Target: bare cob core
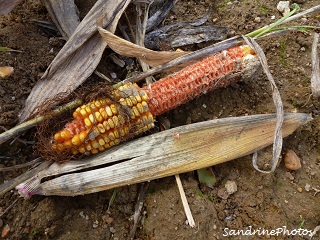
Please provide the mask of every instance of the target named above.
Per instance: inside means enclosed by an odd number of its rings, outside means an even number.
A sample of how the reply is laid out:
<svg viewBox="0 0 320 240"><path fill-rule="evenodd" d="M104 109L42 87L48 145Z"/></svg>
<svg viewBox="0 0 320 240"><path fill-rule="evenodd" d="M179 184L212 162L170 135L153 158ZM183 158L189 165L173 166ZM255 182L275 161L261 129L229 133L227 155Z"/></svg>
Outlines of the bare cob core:
<svg viewBox="0 0 320 240"><path fill-rule="evenodd" d="M258 62L252 49L248 46L244 45L228 49L189 66L176 73L171 75L143 88L139 88L136 84L129 83L119 87L112 92L110 98L99 99L77 108L73 114L74 120L66 125L63 129L55 134L53 141L52 148L57 151L67 151L73 154L83 153L87 154L92 153L96 153L119 143L124 140L138 135L150 129L154 126L154 117L175 108L180 105L187 102L201 94L219 87L223 87L241 78L247 71L251 69L251 63Z"/></svg>

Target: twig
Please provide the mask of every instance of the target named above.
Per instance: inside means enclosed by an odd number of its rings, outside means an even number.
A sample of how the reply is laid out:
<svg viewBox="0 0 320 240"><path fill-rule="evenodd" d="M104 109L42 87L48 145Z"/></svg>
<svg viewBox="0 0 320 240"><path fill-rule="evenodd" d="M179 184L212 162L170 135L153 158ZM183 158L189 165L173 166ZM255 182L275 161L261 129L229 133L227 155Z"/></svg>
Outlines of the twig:
<svg viewBox="0 0 320 240"><path fill-rule="evenodd" d="M185 193L181 182L180 176L178 174L174 176L176 177L175 178L178 186L179 191L182 201L184 209L184 210L186 214L187 219L190 226L191 227L195 227L195 222L192 215Z"/></svg>
<svg viewBox="0 0 320 240"><path fill-rule="evenodd" d="M0 215L0 218L12 208L16 203L20 198L21 200L21 197L19 197L11 203Z"/></svg>
<svg viewBox="0 0 320 240"><path fill-rule="evenodd" d="M41 162L41 158L37 158L29 162L13 166L9 167L6 167L0 168L0 172L12 171L15 170L31 166L36 164L40 162Z"/></svg>
<svg viewBox="0 0 320 240"><path fill-rule="evenodd" d="M317 49L317 47L319 40L319 35L318 33L314 33L314 40L312 46L312 70L311 83L311 87L312 93L315 97L319 97L320 95L320 85L319 66L319 57Z"/></svg>
<svg viewBox="0 0 320 240"><path fill-rule="evenodd" d="M140 188L139 193L135 207L135 212L133 216L134 223L129 235L129 240L133 240L135 236L136 231L138 224L139 218L141 214L142 209L144 204L144 199L149 186L149 182L144 183L140 184Z"/></svg>

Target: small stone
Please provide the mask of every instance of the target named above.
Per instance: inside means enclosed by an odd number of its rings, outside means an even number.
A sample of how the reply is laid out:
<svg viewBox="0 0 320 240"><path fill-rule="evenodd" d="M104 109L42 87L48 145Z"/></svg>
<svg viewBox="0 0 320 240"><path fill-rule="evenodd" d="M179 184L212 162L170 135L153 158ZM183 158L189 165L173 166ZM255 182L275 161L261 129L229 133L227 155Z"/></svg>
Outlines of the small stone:
<svg viewBox="0 0 320 240"><path fill-rule="evenodd" d="M109 225L115 220L107 214L103 216L102 215L102 220L107 224Z"/></svg>
<svg viewBox="0 0 320 240"><path fill-rule="evenodd" d="M306 48L305 47L301 47L300 50L301 52L305 52L306 50Z"/></svg>
<svg viewBox="0 0 320 240"><path fill-rule="evenodd" d="M219 197L225 200L228 199L229 195L226 188L222 188L220 189L219 189L217 194L218 196Z"/></svg>
<svg viewBox="0 0 320 240"><path fill-rule="evenodd" d="M297 191L301 193L303 190L300 186L299 188L298 186Z"/></svg>
<svg viewBox="0 0 320 240"><path fill-rule="evenodd" d="M281 12L283 16L290 12L290 7L289 9L290 1L279 1L278 5L277 6L278 11L280 11Z"/></svg>
<svg viewBox="0 0 320 240"><path fill-rule="evenodd" d="M311 185L307 183L305 185L305 189L308 193L310 191Z"/></svg>
<svg viewBox="0 0 320 240"><path fill-rule="evenodd" d="M228 194L230 195L236 192L237 192L237 185L235 181L229 180L225 183L225 187Z"/></svg>
<svg viewBox="0 0 320 240"><path fill-rule="evenodd" d="M271 15L271 20L275 20L276 17L273 15L272 17Z"/></svg>
<svg viewBox="0 0 320 240"><path fill-rule="evenodd" d="M294 176L289 172L286 172L285 174L285 178L286 177L291 180L294 180Z"/></svg>
<svg viewBox="0 0 320 240"><path fill-rule="evenodd" d="M254 22L259 23L261 22L261 18L260 17L256 17L254 20Z"/></svg>
<svg viewBox="0 0 320 240"><path fill-rule="evenodd" d="M301 168L301 163L300 159L297 155L293 150L288 150L285 155L284 160L285 167L289 170L297 170Z"/></svg>
<svg viewBox="0 0 320 240"><path fill-rule="evenodd" d="M7 238L9 234L10 230L10 226L7 224L3 227L1 237L3 238Z"/></svg>
<svg viewBox="0 0 320 240"><path fill-rule="evenodd" d="M111 227L109 228L110 232L114 234L116 231L117 230L113 227Z"/></svg>

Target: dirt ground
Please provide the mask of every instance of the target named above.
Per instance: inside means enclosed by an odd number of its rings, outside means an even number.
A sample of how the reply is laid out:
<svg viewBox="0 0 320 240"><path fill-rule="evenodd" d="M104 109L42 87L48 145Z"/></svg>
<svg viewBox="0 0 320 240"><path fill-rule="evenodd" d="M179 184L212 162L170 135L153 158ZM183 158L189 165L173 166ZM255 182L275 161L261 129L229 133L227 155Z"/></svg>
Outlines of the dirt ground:
<svg viewBox="0 0 320 240"><path fill-rule="evenodd" d="M308 33L292 33L259 42L266 54L270 68L280 91L286 112L299 112L312 114L313 120L295 132L284 140L283 154L289 149L293 149L302 160L302 169L295 171L287 171L282 161L274 174L262 174L252 168L251 155L212 167L219 182L212 188L200 185L194 172L181 174L182 181L196 225L195 229L186 225L186 218L174 177L152 181L149 186L136 235L137 239L309 239L308 236L231 236L226 236L226 228L235 230L251 228L272 230L286 226L289 230L303 228L311 231L320 224L320 193L316 194L320 187L320 105L319 100L311 96L310 84L311 68L311 52L312 36ZM11 208L7 209L18 197L16 191L11 191L0 197L0 213L8 209L1 217L0 229L11 228L5 237L11 239L127 239L133 223L132 217L138 193L139 184L116 189L116 198L108 210L108 206L114 190L74 197L51 197L35 196L28 200L19 199ZM19 114L29 93L65 42L51 32L34 24L31 20L51 20L40 0L25 0L9 14L0 17L0 45L22 51L20 52L0 52L0 66L14 66L15 74L0 81L0 125L8 129L17 123ZM275 111L272 101L270 86L263 73L253 79L243 80L224 89L220 89L206 94L166 114L173 126L231 116L240 116L248 114L271 113ZM212 3L213 11L208 24L216 24L230 28L229 35L244 34L272 22L272 15L277 19L282 16L276 9L278 1L250 0L188 1L180 0L170 13L164 25L175 21L194 20L201 17ZM35 130L30 130L20 138L25 141L9 141L0 147L1 167L10 166L27 162L37 157L33 145ZM224 199L217 195L229 179L237 183L237 192ZM320 25L320 12L302 18L294 24L302 25ZM0 173L0 182L11 179L26 171L20 170ZM82 19L90 7L90 3L78 0L77 2ZM299 6L304 10L319 4L319 0L310 1L298 0ZM260 159L267 161L271 160L270 148L259 152ZM194 49L199 49L211 43L202 43L190 47ZM111 69L121 75L122 68L115 67ZM91 77L89 81L102 81L95 77ZM313 239L320 239L319 232Z"/></svg>

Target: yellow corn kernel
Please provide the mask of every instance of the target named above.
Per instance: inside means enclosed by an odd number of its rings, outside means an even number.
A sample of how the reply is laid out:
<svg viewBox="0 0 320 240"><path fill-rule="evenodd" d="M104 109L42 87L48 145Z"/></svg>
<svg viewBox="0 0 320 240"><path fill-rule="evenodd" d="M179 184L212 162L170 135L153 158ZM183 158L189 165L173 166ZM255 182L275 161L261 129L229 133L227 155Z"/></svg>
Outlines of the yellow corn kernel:
<svg viewBox="0 0 320 240"><path fill-rule="evenodd" d="M127 98L125 99L128 107L132 107L133 105L132 100L131 102L130 98Z"/></svg>
<svg viewBox="0 0 320 240"><path fill-rule="evenodd" d="M123 106L127 106L127 103L125 99L124 98L120 98L122 99L119 99L119 103Z"/></svg>
<svg viewBox="0 0 320 240"><path fill-rule="evenodd" d="M144 112L144 109L141 103L139 101L139 104L138 102L136 106L139 112L142 113Z"/></svg>
<svg viewBox="0 0 320 240"><path fill-rule="evenodd" d="M100 133L105 133L105 129L103 125L103 123L102 125L101 123L97 125L97 127Z"/></svg>
<svg viewBox="0 0 320 240"><path fill-rule="evenodd" d="M114 142L115 144L119 144L120 143L120 139L115 139Z"/></svg>
<svg viewBox="0 0 320 240"><path fill-rule="evenodd" d="M129 96L130 99L134 107L137 103L137 101L135 97L133 96Z"/></svg>
<svg viewBox="0 0 320 240"><path fill-rule="evenodd" d="M95 117L98 122L102 122L103 120L103 118L99 112L95 112Z"/></svg>
<svg viewBox="0 0 320 240"><path fill-rule="evenodd" d="M113 116L112 118L115 128L120 126L119 121L117 116Z"/></svg>
<svg viewBox="0 0 320 240"><path fill-rule="evenodd" d="M125 122L125 120L123 116L122 115L118 115L118 118L119 126L122 126Z"/></svg>
<svg viewBox="0 0 320 240"><path fill-rule="evenodd" d="M116 128L113 132L116 139L120 138L119 137L119 132Z"/></svg>
<svg viewBox="0 0 320 240"><path fill-rule="evenodd" d="M99 151L99 150L94 148L94 149L91 150L91 153L94 154L98 153Z"/></svg>
<svg viewBox="0 0 320 240"><path fill-rule="evenodd" d="M104 146L105 144L105 142L102 136L99 136L97 139L98 142L100 146Z"/></svg>
<svg viewBox="0 0 320 240"><path fill-rule="evenodd" d="M115 145L115 143L116 142L112 141L109 143L110 147Z"/></svg>
<svg viewBox="0 0 320 240"><path fill-rule="evenodd" d="M81 118L80 112L80 108L79 111L77 111L78 109L77 110L73 112L73 118L77 119L75 118Z"/></svg>
<svg viewBox="0 0 320 240"><path fill-rule="evenodd" d="M54 136L54 140L57 142L61 142L59 143L64 142L64 140L61 136L60 132L56 133Z"/></svg>
<svg viewBox="0 0 320 240"><path fill-rule="evenodd" d="M118 114L117 108L115 104L111 104L110 107L111 110L113 114Z"/></svg>
<svg viewBox="0 0 320 240"><path fill-rule="evenodd" d="M142 104L144 111L144 112L148 112L149 110L149 109L148 105L146 101L144 101L140 104Z"/></svg>
<svg viewBox="0 0 320 240"><path fill-rule="evenodd" d="M113 113L110 107L111 106L106 106L105 109L107 113L108 116L111 117L113 116Z"/></svg>
<svg viewBox="0 0 320 240"><path fill-rule="evenodd" d="M67 140L69 141L66 141L63 143L66 148L70 148L74 145L73 144L71 140Z"/></svg>
<svg viewBox="0 0 320 240"><path fill-rule="evenodd" d="M114 141L115 140L115 136L113 132L110 132L108 136L111 141Z"/></svg>
<svg viewBox="0 0 320 240"><path fill-rule="evenodd" d="M72 149L72 154L75 155L79 153L79 152L82 153L76 149Z"/></svg>
<svg viewBox="0 0 320 240"><path fill-rule="evenodd" d="M147 101L148 100L148 96L145 91L140 91L140 95L143 101Z"/></svg>
<svg viewBox="0 0 320 240"><path fill-rule="evenodd" d="M103 127L106 128L104 129L108 131L110 129L110 125L109 125L108 121L104 121L103 123Z"/></svg>
<svg viewBox="0 0 320 240"><path fill-rule="evenodd" d="M86 111L89 115L91 112L91 108L90 107L86 105L85 108Z"/></svg>
<svg viewBox="0 0 320 240"><path fill-rule="evenodd" d="M107 142L104 146L105 148L109 148L110 146L109 142L108 144Z"/></svg>
<svg viewBox="0 0 320 240"><path fill-rule="evenodd" d="M109 142L110 142L110 140L108 136L109 135L104 135L102 136L106 144Z"/></svg>
<svg viewBox="0 0 320 240"><path fill-rule="evenodd" d="M84 131L79 134L79 135L81 142L84 142L86 140L88 133L87 131Z"/></svg>
<svg viewBox="0 0 320 240"><path fill-rule="evenodd" d="M109 123L110 128L114 128L115 126L113 120L109 118L108 121L108 125Z"/></svg>
<svg viewBox="0 0 320 240"><path fill-rule="evenodd" d="M125 132L123 128L120 128L119 131L119 133L121 137L125 136L126 133Z"/></svg>
<svg viewBox="0 0 320 240"><path fill-rule="evenodd" d="M138 108L135 106L132 107L133 112L136 117L139 117L140 115Z"/></svg>
<svg viewBox="0 0 320 240"><path fill-rule="evenodd" d="M91 123L95 123L96 122L94 117L93 114L90 114L89 117L89 121L90 119Z"/></svg>
<svg viewBox="0 0 320 240"><path fill-rule="evenodd" d="M63 139L69 139L71 136L70 132L67 130L62 130L60 134Z"/></svg>
<svg viewBox="0 0 320 240"><path fill-rule="evenodd" d="M88 119L90 118L85 118L84 121L85 125L90 128L92 126L92 122Z"/></svg>
<svg viewBox="0 0 320 240"><path fill-rule="evenodd" d="M99 111L103 119L105 119L105 120L109 118L109 117L105 109L106 108L100 108Z"/></svg>
<svg viewBox="0 0 320 240"><path fill-rule="evenodd" d="M91 143L92 147L95 148L99 148L100 146L100 145L97 140L93 140Z"/></svg>
<svg viewBox="0 0 320 240"><path fill-rule="evenodd" d="M101 146L97 149L100 151L104 151L105 149L105 147L103 146Z"/></svg>
<svg viewBox="0 0 320 240"><path fill-rule="evenodd" d="M87 151L91 151L92 148L93 150L93 148L90 143L87 143L85 146L85 147Z"/></svg>
<svg viewBox="0 0 320 240"><path fill-rule="evenodd" d="M86 110L85 109L81 109L80 111L80 115L81 114L83 118L87 118L88 116L88 114Z"/></svg>
<svg viewBox="0 0 320 240"><path fill-rule="evenodd" d="M99 109L101 108L101 104L100 100L95 101L94 103L98 110Z"/></svg>
<svg viewBox="0 0 320 240"><path fill-rule="evenodd" d="M80 144L81 142L79 134L77 134L71 139L73 140L71 140L73 145L77 145L76 146Z"/></svg>
<svg viewBox="0 0 320 240"><path fill-rule="evenodd" d="M142 100L140 95L139 94L135 96L136 99L139 104Z"/></svg>
<svg viewBox="0 0 320 240"><path fill-rule="evenodd" d="M85 147L83 146L82 146L78 149L80 153L85 153L86 151Z"/></svg>

